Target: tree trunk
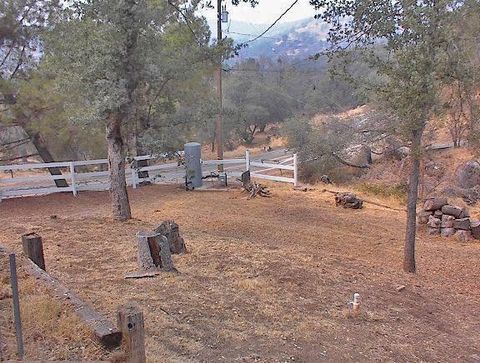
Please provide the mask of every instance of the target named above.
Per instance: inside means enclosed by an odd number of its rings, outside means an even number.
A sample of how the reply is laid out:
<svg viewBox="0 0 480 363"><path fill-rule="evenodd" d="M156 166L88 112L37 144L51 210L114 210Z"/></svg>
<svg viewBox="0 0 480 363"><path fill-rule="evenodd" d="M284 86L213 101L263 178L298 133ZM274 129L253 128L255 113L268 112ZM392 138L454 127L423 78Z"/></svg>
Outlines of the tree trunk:
<svg viewBox="0 0 480 363"><path fill-rule="evenodd" d="M412 167L409 179L408 192L407 215L407 221L405 241L404 252L404 258L403 267L405 272L414 273L416 272L415 258L416 223L416 210L418 195L418 189L420 172L421 152L421 142L423 131L423 127L419 130L412 131Z"/></svg>
<svg viewBox="0 0 480 363"><path fill-rule="evenodd" d="M117 220L124 221L131 218L131 213L127 189L125 173L125 156L124 143L121 132L121 123L118 115L112 115L107 123L106 132L106 137L108 152L108 159L110 174L110 179L111 185L110 190L112 201L112 208L113 218Z"/></svg>
<svg viewBox="0 0 480 363"><path fill-rule="evenodd" d="M46 163L54 162L55 161L53 157L49 151L45 142L40 133L38 132L31 136L31 140L36 148L41 159ZM58 188L68 187L68 182L64 179L56 179L54 182ZM59 168L48 168L49 173L56 176L59 175L63 175Z"/></svg>

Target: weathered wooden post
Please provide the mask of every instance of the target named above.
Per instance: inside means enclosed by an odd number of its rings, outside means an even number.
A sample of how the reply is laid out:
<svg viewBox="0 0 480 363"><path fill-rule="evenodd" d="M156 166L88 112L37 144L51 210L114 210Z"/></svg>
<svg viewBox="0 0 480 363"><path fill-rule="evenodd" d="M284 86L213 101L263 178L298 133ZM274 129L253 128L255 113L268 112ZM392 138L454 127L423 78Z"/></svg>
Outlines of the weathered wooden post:
<svg viewBox="0 0 480 363"><path fill-rule="evenodd" d="M159 248L153 251L158 251L158 253L152 253L151 247L153 246L155 249L156 243L156 239L157 233L151 232L137 232L137 258L140 271L149 271L154 269L161 264L160 263Z"/></svg>
<svg viewBox="0 0 480 363"><path fill-rule="evenodd" d="M43 246L42 237L37 234L33 232L34 233L29 233L22 236L23 251L27 257L43 270L46 270L45 265L43 250Z"/></svg>
<svg viewBox="0 0 480 363"><path fill-rule="evenodd" d="M14 313L15 327L17 347L18 356L20 360L23 360L24 354L23 337L21 321L20 310L19 298L18 285L16 263L16 259L15 254L9 254L10 273L10 277L12 292Z"/></svg>
<svg viewBox="0 0 480 363"><path fill-rule="evenodd" d="M144 323L143 313L137 305L131 302L119 307L118 314L118 327L122 334L126 357L126 361L130 363L146 363Z"/></svg>
<svg viewBox="0 0 480 363"><path fill-rule="evenodd" d="M77 191L75 173L75 166L74 162L70 162L69 165L70 170L70 174L71 182L72 192L74 196L77 196L78 192Z"/></svg>

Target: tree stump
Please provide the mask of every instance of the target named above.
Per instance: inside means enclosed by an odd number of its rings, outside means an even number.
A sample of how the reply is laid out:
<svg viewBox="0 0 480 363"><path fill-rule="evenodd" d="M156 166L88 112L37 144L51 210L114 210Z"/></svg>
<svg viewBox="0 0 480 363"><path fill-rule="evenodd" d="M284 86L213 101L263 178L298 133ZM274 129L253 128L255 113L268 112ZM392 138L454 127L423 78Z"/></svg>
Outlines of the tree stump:
<svg viewBox="0 0 480 363"><path fill-rule="evenodd" d="M22 236L22 241L23 251L27 257L31 260L44 271L46 270L45 265L43 250L43 246L42 237L35 233L29 233Z"/></svg>
<svg viewBox="0 0 480 363"><path fill-rule="evenodd" d="M186 252L186 247L184 239L180 236L179 227L177 223L172 220L167 220L169 221L165 221L154 229L155 233L159 234L166 237L168 241L170 248L170 252L174 254L181 254Z"/></svg>
<svg viewBox="0 0 480 363"><path fill-rule="evenodd" d="M152 254L151 246L157 245L156 240L157 233L147 232L137 232L137 257L138 265L140 270L147 271L154 270L160 264L160 260L159 253L155 255L156 250L154 247L154 251Z"/></svg>
<svg viewBox="0 0 480 363"><path fill-rule="evenodd" d="M125 361L132 363L146 363L144 323L143 313L138 306L132 303L128 303L119 308L117 318L118 316L118 328L122 333L126 357Z"/></svg>
<svg viewBox="0 0 480 363"><path fill-rule="evenodd" d="M173 265L173 262L171 257L170 244L168 241L167 237L155 232L137 232L138 250L138 263L140 271L146 271L148 272L157 270L170 271L176 271Z"/></svg>

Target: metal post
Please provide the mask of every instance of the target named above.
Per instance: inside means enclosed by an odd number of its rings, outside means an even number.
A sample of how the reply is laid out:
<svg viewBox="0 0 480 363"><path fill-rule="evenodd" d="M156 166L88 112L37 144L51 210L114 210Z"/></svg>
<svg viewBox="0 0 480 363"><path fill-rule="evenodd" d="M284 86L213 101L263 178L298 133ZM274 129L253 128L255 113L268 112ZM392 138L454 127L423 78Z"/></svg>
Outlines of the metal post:
<svg viewBox="0 0 480 363"><path fill-rule="evenodd" d="M216 72L217 84L217 94L219 101L219 109L217 117L215 130L216 134L217 152L217 160L223 160L223 121L222 117L223 107L222 79L222 60L220 57L218 67ZM222 0L217 0L217 44L221 43L223 37L222 32L222 19L221 15L222 9ZM223 172L223 164L218 164L218 172Z"/></svg>
<svg viewBox="0 0 480 363"><path fill-rule="evenodd" d="M9 255L10 271L10 275L12 292L14 313L15 325L16 334L17 350L19 359L23 360L24 354L23 338L21 321L20 312L19 298L18 285L17 274L15 253L14 255L13 253Z"/></svg>
<svg viewBox="0 0 480 363"><path fill-rule="evenodd" d="M71 182L72 192L74 196L77 196L78 193L77 192L75 180L75 167L74 162L70 162L70 166Z"/></svg>
<svg viewBox="0 0 480 363"><path fill-rule="evenodd" d="M294 170L294 186L297 187L298 185L298 160L296 152L293 156Z"/></svg>
<svg viewBox="0 0 480 363"><path fill-rule="evenodd" d="M246 161L246 171L250 171L250 152L247 148L245 157Z"/></svg>

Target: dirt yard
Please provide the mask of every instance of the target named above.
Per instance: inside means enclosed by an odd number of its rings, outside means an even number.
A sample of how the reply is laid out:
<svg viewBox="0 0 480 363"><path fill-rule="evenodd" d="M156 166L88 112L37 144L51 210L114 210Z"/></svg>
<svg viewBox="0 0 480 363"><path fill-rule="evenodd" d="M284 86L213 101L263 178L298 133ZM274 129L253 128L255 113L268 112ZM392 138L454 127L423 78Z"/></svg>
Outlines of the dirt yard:
<svg viewBox="0 0 480 363"><path fill-rule="evenodd" d="M272 188L274 198L247 200L238 190L229 192L186 192L174 186L150 186L130 191L135 220L125 223L113 222L109 217L108 193L82 193L76 198L68 194L3 201L0 205L2 228L0 243L20 252L20 235L33 230L43 236L47 270L114 321L117 306L129 300L137 301L145 312L147 356L150 362L302 362L340 361L480 362L480 317L478 313L480 297L480 242L461 244L455 240L421 235L418 241L418 272L414 277L401 271L404 224L404 213L369 204L363 210L355 211L335 207L332 195L318 191L305 193L292 191L280 186ZM180 275L163 275L153 279L125 280L123 275L136 269L136 231L151 229L165 219L174 219L179 224L190 253L173 258ZM347 305L355 291L361 294L363 312L360 317L349 317ZM68 359L83 358L82 353L75 353ZM36 358L36 352L27 351L29 358ZM399 285L407 286L403 291L396 291Z"/></svg>

